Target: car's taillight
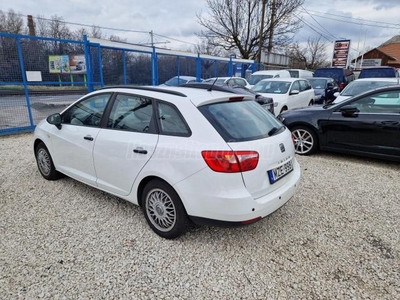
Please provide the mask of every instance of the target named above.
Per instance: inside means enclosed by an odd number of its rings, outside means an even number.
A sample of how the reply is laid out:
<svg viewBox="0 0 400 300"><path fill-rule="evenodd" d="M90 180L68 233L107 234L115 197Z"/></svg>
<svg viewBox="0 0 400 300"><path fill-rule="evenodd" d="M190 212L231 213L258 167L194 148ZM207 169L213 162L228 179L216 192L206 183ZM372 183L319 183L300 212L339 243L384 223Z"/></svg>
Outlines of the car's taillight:
<svg viewBox="0 0 400 300"><path fill-rule="evenodd" d="M345 86L346 85L342 82L341 84L340 82L340 89L342 90Z"/></svg>
<svg viewBox="0 0 400 300"><path fill-rule="evenodd" d="M296 146L296 139L294 135L293 134L291 135L293 144Z"/></svg>
<svg viewBox="0 0 400 300"><path fill-rule="evenodd" d="M252 170L256 168L258 163L259 157L258 152L254 151L216 151L209 150L201 152L204 159L207 164L213 171L220 172L228 173L243 172Z"/></svg>

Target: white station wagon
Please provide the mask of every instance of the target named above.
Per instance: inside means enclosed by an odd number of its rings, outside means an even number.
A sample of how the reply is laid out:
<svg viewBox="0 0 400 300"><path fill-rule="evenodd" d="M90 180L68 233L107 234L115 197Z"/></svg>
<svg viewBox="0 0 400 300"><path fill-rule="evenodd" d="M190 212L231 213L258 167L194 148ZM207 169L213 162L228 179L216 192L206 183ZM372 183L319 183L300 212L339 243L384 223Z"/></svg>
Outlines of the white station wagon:
<svg viewBox="0 0 400 300"><path fill-rule="evenodd" d="M253 91L267 97L272 97L274 102L274 114L277 116L284 111L299 108L306 107L314 104L315 93L314 90L310 84L306 79L298 78L273 78L269 79L260 80L256 85L252 87Z"/></svg>
<svg viewBox="0 0 400 300"><path fill-rule="evenodd" d="M34 150L39 171L45 179L56 180L63 174L141 206L150 227L159 235L165 238L176 238L186 231L190 222L201 224L239 225L252 223L270 214L286 203L295 193L300 177L300 168L295 156L291 132L256 102L244 96L200 89L180 87L113 87L95 91L78 100L59 114L54 114L39 123L34 132Z"/></svg>

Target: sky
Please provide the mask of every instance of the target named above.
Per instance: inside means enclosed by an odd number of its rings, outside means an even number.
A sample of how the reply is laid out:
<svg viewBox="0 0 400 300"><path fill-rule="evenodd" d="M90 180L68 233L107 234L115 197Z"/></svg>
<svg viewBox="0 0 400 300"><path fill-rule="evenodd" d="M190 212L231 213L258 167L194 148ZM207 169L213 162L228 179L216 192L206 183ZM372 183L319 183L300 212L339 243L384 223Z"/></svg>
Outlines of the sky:
<svg viewBox="0 0 400 300"><path fill-rule="evenodd" d="M136 31L141 31L136 33L130 32L101 30L108 35L117 35L133 43L150 43L150 31L155 32L154 41L158 46L179 50L192 48L199 40L195 33L205 29L198 24L196 14L207 15L207 5L205 0L119 0L115 1L105 0L88 1L84 0L66 0L62 1L46 0L0 0L0 9L6 12L10 9L23 15L41 16L49 19L54 15L63 17L64 21L106 27ZM400 0L305 0L304 4L296 15L303 20L303 27L296 35L295 40L303 42L322 35L321 39L327 43L327 53L333 53L333 40L350 39L353 56L365 49L375 48L395 35L400 35Z"/></svg>

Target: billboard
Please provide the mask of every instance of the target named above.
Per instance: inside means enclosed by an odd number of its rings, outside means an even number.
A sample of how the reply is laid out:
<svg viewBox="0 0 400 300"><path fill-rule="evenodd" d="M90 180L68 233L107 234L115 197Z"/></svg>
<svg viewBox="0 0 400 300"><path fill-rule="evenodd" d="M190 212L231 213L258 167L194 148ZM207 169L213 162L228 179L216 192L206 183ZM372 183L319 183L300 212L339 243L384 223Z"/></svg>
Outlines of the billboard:
<svg viewBox="0 0 400 300"><path fill-rule="evenodd" d="M331 65L332 67L345 68L347 67L347 64L350 47L350 40L338 40L340 41L335 41L333 53L332 63Z"/></svg>
<svg viewBox="0 0 400 300"><path fill-rule="evenodd" d="M49 56L49 69L50 73L57 74L64 73L68 73L70 72L69 59L68 55L53 55Z"/></svg>
<svg viewBox="0 0 400 300"><path fill-rule="evenodd" d="M49 72L53 74L68 74L72 73L81 74L86 74L86 66L85 55L49 55Z"/></svg>
<svg viewBox="0 0 400 300"><path fill-rule="evenodd" d="M73 73L82 74L86 73L86 68L85 55L81 54L83 55L70 55L69 58L70 72Z"/></svg>

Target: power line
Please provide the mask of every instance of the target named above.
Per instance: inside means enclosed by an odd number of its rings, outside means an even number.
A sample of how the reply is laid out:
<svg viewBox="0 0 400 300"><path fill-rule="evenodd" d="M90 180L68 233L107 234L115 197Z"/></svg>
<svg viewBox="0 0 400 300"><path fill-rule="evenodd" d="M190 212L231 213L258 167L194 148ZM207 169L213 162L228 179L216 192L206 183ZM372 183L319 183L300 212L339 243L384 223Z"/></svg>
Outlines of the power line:
<svg viewBox="0 0 400 300"><path fill-rule="evenodd" d="M140 33L144 33L148 34L148 31L131 30L127 29L116 28L100 26L96 25L91 25L80 23L72 22L61 20L55 20L61 23L75 25L79 26L95 28L99 28L107 30L121 31L126 32ZM36 19L48 21L55 21L54 19L50 19L42 17L35 17ZM17 14L21 16L27 17L27 15L21 14Z"/></svg>
<svg viewBox="0 0 400 300"><path fill-rule="evenodd" d="M336 40L339 38L336 37L330 32L319 23L305 8L301 5L300 7L316 22L322 29Z"/></svg>
<svg viewBox="0 0 400 300"><path fill-rule="evenodd" d="M338 18L328 17L325 13L324 15L320 15L315 13L310 13L310 14L320 18L328 19L336 21L343 23L350 24L363 25L373 27L391 29L400 29L400 24L389 23L376 21L371 21L363 19L349 17L345 17L336 15L329 14L329 16L336 16L344 19L336 19ZM373 22L385 24L387 25L370 24L364 23L365 22ZM353 21L349 21L352 19L364 21L362 23ZM388 27L388 25L392 26L393 27ZM311 11L313 10L308 10Z"/></svg>
<svg viewBox="0 0 400 300"><path fill-rule="evenodd" d="M335 14L329 13L330 16L334 16L346 19L352 19L361 21L366 22L382 24L390 25L398 27L400 27L400 24L386 22L370 20L363 19L361 18L349 17L341 15L337 15ZM323 12L316 11L311 9L308 9L308 11L316 13L323 14L324 16L324 18L327 14ZM366 25L364 22L363 25ZM321 15L320 17L322 17Z"/></svg>
<svg viewBox="0 0 400 300"><path fill-rule="evenodd" d="M138 33L149 34L149 32L147 31L134 30L118 28L106 27L105 26L91 25L80 23L72 22L61 20L56 20L61 23L80 26L94 28L100 28L100 29L116 31L127 32ZM153 32L154 36L157 36L171 40L181 43L195 45L195 46L198 44L188 42L158 34L154 33ZM36 19L48 21L55 21L55 20L42 17L35 17ZM23 17L27 17L27 15L21 14L16 14ZM169 41L164 42L169 44Z"/></svg>
<svg viewBox="0 0 400 300"><path fill-rule="evenodd" d="M297 15L298 14L293 13L296 18L297 18L308 27L313 31L322 37L326 40L330 42L332 42L332 40L324 34L321 32L315 29L306 21L302 18Z"/></svg>

